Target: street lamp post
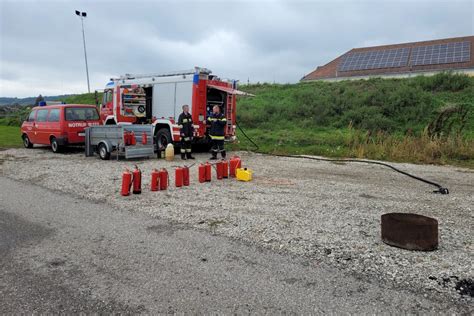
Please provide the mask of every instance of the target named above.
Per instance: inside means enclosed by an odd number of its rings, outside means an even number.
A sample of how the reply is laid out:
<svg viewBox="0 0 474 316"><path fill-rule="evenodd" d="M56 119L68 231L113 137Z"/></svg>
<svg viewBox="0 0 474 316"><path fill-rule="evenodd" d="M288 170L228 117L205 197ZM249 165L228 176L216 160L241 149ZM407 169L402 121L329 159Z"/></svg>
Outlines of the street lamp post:
<svg viewBox="0 0 474 316"><path fill-rule="evenodd" d="M83 19L87 17L87 13L85 12L81 12L77 10L75 12L77 16L79 16L81 20L82 29L83 41L84 52L85 58L86 71L87 79L88 91L90 94L90 86L89 79L88 66L86 49L85 34L84 30L84 26Z"/></svg>

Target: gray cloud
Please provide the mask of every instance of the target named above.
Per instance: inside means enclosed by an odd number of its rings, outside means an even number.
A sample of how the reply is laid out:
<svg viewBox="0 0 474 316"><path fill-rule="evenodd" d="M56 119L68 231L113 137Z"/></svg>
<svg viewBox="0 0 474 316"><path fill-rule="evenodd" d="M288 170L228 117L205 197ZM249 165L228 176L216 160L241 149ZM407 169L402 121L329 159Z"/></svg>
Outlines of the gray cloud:
<svg viewBox="0 0 474 316"><path fill-rule="evenodd" d="M80 21L74 14L75 9L87 11L89 16L85 21L89 66L92 89L101 89L110 77L126 73L147 73L191 68L196 65L208 67L220 76L244 81L295 82L319 65L324 64L353 47L358 47L468 35L473 35L474 6L472 1L293 1L74 1L12 1L0 0L0 96L29 96L41 93L46 95L85 92L86 86Z"/></svg>

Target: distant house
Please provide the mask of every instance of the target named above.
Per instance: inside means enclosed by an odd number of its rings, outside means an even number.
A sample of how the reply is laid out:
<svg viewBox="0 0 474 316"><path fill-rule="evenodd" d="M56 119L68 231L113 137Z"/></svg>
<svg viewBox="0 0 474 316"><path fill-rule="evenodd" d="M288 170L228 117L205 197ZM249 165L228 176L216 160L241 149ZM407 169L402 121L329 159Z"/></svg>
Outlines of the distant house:
<svg viewBox="0 0 474 316"><path fill-rule="evenodd" d="M407 77L422 74L428 75L443 71L453 71L465 73L474 77L474 36L461 37L408 43L358 48L352 49L323 66L319 66L315 70L303 77L300 81L325 80L337 80L360 79L374 77Z"/></svg>

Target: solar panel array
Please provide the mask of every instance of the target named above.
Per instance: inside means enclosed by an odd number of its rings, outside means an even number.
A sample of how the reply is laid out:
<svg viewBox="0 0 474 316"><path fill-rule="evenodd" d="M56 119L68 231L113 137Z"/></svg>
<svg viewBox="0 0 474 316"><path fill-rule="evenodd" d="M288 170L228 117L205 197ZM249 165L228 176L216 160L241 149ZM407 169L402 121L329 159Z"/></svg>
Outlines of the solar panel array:
<svg viewBox="0 0 474 316"><path fill-rule="evenodd" d="M347 54L340 63L338 67L339 71L367 70L372 69L402 67L410 65L414 66L464 62L469 62L471 53L471 43L467 41L465 42L456 42L441 44L393 49L368 51L351 53Z"/></svg>
<svg viewBox="0 0 474 316"><path fill-rule="evenodd" d="M409 48L397 48L399 49L394 49L371 51L353 53L347 54L339 66L339 71L346 71L359 70L383 68L401 67L407 65L409 54Z"/></svg>
<svg viewBox="0 0 474 316"><path fill-rule="evenodd" d="M412 49L411 60L411 65L415 66L420 65L425 65L440 64L462 62L466 62L470 61L470 42L466 41L467 42L455 42L443 44L415 47Z"/></svg>

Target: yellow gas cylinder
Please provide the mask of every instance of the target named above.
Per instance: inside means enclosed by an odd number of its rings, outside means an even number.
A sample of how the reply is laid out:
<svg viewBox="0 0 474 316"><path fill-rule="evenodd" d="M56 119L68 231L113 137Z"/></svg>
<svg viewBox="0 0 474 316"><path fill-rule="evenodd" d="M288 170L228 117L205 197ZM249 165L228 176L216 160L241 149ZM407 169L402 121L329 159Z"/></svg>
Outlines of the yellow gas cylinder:
<svg viewBox="0 0 474 316"><path fill-rule="evenodd" d="M168 161L173 161L174 159L174 149L173 144L169 143L166 148L165 151L165 159Z"/></svg>
<svg viewBox="0 0 474 316"><path fill-rule="evenodd" d="M247 168L237 168L236 171L236 176L237 180L244 181L251 181L252 179L252 170L251 170Z"/></svg>

